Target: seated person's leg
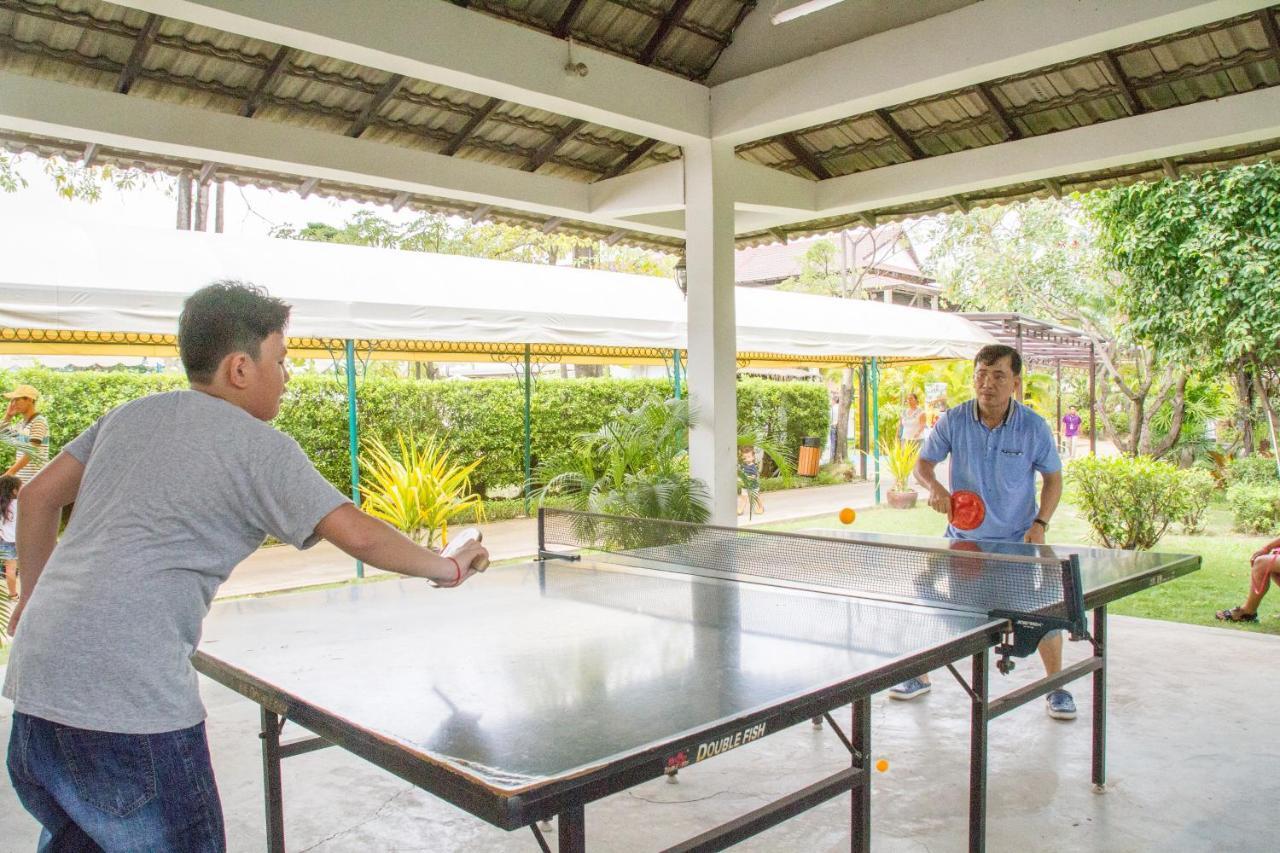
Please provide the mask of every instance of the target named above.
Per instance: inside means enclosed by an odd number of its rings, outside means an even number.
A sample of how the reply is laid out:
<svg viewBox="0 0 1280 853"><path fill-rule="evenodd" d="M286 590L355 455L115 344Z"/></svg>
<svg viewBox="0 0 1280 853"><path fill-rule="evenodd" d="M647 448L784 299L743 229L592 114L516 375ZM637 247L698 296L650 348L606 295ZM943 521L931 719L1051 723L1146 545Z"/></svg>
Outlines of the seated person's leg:
<svg viewBox="0 0 1280 853"><path fill-rule="evenodd" d="M1265 554L1255 558L1251 561L1249 588L1244 604L1232 609L1220 611L1215 615L1219 620L1236 622L1247 621L1256 621L1258 607L1273 582L1280 583L1280 554Z"/></svg>

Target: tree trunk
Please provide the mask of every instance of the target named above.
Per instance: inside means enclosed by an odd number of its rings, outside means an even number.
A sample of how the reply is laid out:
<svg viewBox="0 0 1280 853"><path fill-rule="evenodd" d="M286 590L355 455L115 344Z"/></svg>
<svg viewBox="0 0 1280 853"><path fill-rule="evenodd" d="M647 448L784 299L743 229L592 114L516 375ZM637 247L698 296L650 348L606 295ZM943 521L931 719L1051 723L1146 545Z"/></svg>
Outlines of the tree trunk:
<svg viewBox="0 0 1280 853"><path fill-rule="evenodd" d="M209 183L197 183L196 192L196 199L194 215L194 230L203 232L208 230L208 216L210 203L209 190Z"/></svg>
<svg viewBox="0 0 1280 853"><path fill-rule="evenodd" d="M838 407L836 425L836 440L834 444L832 458L834 462L848 462L848 429L853 397L853 368L844 368L840 389L840 401Z"/></svg>
<svg viewBox="0 0 1280 853"><path fill-rule="evenodd" d="M219 181L216 186L215 206L214 227L215 233L224 233L224 227L225 187L225 182Z"/></svg>
<svg viewBox="0 0 1280 853"><path fill-rule="evenodd" d="M177 199L176 226L178 230L191 230L192 198L191 194L192 176L191 171L182 171L179 176L177 182Z"/></svg>
<svg viewBox="0 0 1280 853"><path fill-rule="evenodd" d="M1248 373L1244 368L1240 368L1234 373L1233 377L1237 398L1238 409L1237 414L1237 423L1243 455L1252 455L1255 448L1252 419L1253 397L1254 391Z"/></svg>

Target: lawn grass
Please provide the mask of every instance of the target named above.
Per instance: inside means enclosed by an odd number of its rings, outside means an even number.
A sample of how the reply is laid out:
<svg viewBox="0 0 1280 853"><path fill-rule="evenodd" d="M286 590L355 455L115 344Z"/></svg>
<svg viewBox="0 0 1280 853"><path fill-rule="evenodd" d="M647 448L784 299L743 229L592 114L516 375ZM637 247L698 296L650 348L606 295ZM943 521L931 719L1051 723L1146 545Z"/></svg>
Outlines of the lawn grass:
<svg viewBox="0 0 1280 853"><path fill-rule="evenodd" d="M1280 592L1273 592L1260 606L1258 624L1221 623L1214 619L1214 611L1242 604L1248 581L1248 561L1250 554L1268 541L1266 537L1240 535L1231 530L1231 517L1225 509L1214 507L1207 512L1205 533L1195 536L1166 534L1154 550L1170 553L1194 554L1202 557L1201 569L1185 577L1135 594L1108 607L1111 613L1193 624L1280 635ZM885 507L860 511L852 529L863 531L940 536L946 527L943 518L924 505L911 510L896 510ZM1047 542L1092 544L1089 527L1073 506L1064 503L1056 514ZM767 525L770 529L844 528L834 514Z"/></svg>

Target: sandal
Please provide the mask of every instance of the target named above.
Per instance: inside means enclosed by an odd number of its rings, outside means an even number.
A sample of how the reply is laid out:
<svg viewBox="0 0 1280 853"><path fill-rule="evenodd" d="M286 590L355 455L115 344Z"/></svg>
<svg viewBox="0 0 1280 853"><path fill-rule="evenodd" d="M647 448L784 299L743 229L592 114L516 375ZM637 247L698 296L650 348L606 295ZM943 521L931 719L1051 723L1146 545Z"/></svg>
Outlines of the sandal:
<svg viewBox="0 0 1280 853"><path fill-rule="evenodd" d="M1258 622L1258 617L1257 613L1248 613L1237 607L1216 612L1215 617L1217 620L1230 622L1241 623Z"/></svg>

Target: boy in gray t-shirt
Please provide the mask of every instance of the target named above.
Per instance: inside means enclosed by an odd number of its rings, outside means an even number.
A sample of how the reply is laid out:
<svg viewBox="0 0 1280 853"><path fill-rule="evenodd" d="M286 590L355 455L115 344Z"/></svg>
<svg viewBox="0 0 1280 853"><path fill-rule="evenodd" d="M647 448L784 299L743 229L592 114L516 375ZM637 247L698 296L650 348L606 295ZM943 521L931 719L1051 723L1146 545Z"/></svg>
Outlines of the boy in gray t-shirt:
<svg viewBox="0 0 1280 853"><path fill-rule="evenodd" d="M304 549L323 538L370 565L454 587L487 565L486 549L474 541L448 559L419 546L388 525L361 512L317 472L294 439L270 427L288 379L284 333L290 306L251 286L218 282L189 297L179 321L179 348L192 389L155 395L120 406L94 423L23 489L18 537L24 584L8 630L18 632L2 693L16 704L7 763L18 797L43 826L42 849L225 850L221 810L210 764L196 675L189 661L214 594L233 569L269 535ZM56 539L61 509L73 501L76 509L61 540Z"/></svg>

